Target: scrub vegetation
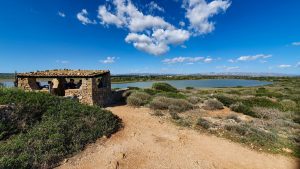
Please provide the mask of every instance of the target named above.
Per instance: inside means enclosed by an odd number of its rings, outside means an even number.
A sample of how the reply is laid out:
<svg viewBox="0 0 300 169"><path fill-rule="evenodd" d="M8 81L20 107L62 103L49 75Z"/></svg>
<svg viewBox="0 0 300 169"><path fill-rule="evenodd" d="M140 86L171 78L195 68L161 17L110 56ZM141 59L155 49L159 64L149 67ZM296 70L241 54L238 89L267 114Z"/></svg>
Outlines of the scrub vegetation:
<svg viewBox="0 0 300 169"><path fill-rule="evenodd" d="M184 90L174 89L170 85L161 83L157 84L153 84L153 87L148 89L140 89L136 88L130 92L144 93L148 98L144 100L142 105L138 104L133 106L146 106L153 110L152 114L169 119L181 126L190 127L201 132L206 132L241 143L250 148L256 150L274 153L278 153L300 157L300 90L300 78L296 77L260 77L254 79L261 80L267 80L273 82L273 84L261 87L246 87L224 88L197 89L189 88ZM129 102L131 97L127 97Z"/></svg>
<svg viewBox="0 0 300 169"><path fill-rule="evenodd" d="M51 168L57 165L63 159L83 149L88 144L103 136L109 136L121 127L121 120L110 112L102 109L98 107L83 105L73 100L41 93L28 92L12 89L0 89L0 168Z"/></svg>

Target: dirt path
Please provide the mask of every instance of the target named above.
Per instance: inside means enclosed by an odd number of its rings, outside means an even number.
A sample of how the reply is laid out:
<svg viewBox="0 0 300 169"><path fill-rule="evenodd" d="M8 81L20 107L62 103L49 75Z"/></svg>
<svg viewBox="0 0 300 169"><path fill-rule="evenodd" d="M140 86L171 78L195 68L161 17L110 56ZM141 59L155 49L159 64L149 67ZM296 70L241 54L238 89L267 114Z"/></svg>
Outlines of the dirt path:
<svg viewBox="0 0 300 169"><path fill-rule="evenodd" d="M250 150L236 143L233 143L227 140L199 133L195 131L187 129L182 129L169 122L150 115L148 108L141 108L137 109L126 106L119 106L117 107L109 108L112 112L122 118L125 125L124 129L120 131L108 139L99 139L96 143L91 145L85 150L76 156L69 159L59 168L66 169L70 168L95 169L187 169L213 169L217 168L236 169L298 169L297 161L291 158L278 155L271 155Z"/></svg>

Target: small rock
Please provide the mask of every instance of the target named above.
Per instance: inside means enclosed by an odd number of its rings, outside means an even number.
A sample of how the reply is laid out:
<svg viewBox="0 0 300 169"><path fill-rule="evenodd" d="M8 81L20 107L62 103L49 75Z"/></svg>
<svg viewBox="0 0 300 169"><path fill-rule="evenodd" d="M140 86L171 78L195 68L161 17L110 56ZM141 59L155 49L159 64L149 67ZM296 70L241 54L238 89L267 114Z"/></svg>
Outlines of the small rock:
<svg viewBox="0 0 300 169"><path fill-rule="evenodd" d="M287 148L282 148L283 151L288 153L292 153L293 151L291 149Z"/></svg>

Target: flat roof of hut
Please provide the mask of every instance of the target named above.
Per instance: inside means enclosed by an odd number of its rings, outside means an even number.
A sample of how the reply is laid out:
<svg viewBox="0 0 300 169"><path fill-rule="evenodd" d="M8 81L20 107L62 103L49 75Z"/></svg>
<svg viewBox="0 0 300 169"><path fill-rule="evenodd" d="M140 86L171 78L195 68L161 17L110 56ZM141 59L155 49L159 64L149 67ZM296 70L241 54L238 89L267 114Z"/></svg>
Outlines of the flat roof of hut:
<svg viewBox="0 0 300 169"><path fill-rule="evenodd" d="M19 78L26 78L30 77L41 78L90 78L99 77L111 72L108 70L73 70L65 69L63 70L51 70L39 71L23 73L18 73L17 76Z"/></svg>

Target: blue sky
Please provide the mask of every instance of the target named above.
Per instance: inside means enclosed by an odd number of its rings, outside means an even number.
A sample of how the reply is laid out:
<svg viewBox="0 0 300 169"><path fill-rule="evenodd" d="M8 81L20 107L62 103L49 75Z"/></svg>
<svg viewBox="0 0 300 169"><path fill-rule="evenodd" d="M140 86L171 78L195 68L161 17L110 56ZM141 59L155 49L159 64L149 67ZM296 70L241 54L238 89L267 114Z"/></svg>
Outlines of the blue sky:
<svg viewBox="0 0 300 169"><path fill-rule="evenodd" d="M9 1L0 1L0 72L30 71L60 68L83 69L110 69L113 74L128 73L196 73L219 72L263 72L300 74L300 0L294 0L200 0L96 0L13 0Z"/></svg>

